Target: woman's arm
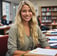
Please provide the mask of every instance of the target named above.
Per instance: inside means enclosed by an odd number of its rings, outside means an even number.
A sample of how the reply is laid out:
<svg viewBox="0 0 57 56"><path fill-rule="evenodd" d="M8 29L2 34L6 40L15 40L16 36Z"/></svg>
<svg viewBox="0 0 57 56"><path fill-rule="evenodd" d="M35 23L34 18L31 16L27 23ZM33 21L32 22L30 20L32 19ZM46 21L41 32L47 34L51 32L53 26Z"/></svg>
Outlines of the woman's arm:
<svg viewBox="0 0 57 56"><path fill-rule="evenodd" d="M14 50L13 56L21 56L25 54L26 53L28 52L24 51L16 50L15 52Z"/></svg>
<svg viewBox="0 0 57 56"><path fill-rule="evenodd" d="M17 29L15 25L12 25L9 31L9 35L8 42L8 52L9 56L12 56L15 50L16 52L17 48Z"/></svg>
<svg viewBox="0 0 57 56"><path fill-rule="evenodd" d="M49 44L46 37L45 38L44 34L42 34L41 30L38 26L38 37L41 47L46 48L50 48Z"/></svg>
<svg viewBox="0 0 57 56"><path fill-rule="evenodd" d="M30 51L31 50L26 51L16 50L15 52L14 50L13 56L22 56Z"/></svg>
<svg viewBox="0 0 57 56"><path fill-rule="evenodd" d="M44 48L49 49L50 49L50 46L48 46Z"/></svg>

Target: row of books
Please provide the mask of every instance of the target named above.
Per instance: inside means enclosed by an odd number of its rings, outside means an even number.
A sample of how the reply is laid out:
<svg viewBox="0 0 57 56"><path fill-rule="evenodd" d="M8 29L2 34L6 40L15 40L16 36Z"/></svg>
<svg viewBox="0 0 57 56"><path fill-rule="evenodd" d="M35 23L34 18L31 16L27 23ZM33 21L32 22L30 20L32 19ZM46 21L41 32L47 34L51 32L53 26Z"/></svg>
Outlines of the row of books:
<svg viewBox="0 0 57 56"><path fill-rule="evenodd" d="M56 13L52 12L54 13L48 12L44 12L43 11L42 16L57 16L57 11Z"/></svg>
<svg viewBox="0 0 57 56"><path fill-rule="evenodd" d="M51 17L42 17L42 20L51 20Z"/></svg>
<svg viewBox="0 0 57 56"><path fill-rule="evenodd" d="M43 16L47 15L48 17L50 15L51 17L51 13L49 12L45 12L47 13L42 13Z"/></svg>
<svg viewBox="0 0 57 56"><path fill-rule="evenodd" d="M51 22L51 20L43 20L41 21L42 23L45 22L48 23L46 22Z"/></svg>
<svg viewBox="0 0 57 56"><path fill-rule="evenodd" d="M57 19L57 17L42 17L42 20L46 20Z"/></svg>
<svg viewBox="0 0 57 56"><path fill-rule="evenodd" d="M57 11L57 8L42 8L42 11Z"/></svg>

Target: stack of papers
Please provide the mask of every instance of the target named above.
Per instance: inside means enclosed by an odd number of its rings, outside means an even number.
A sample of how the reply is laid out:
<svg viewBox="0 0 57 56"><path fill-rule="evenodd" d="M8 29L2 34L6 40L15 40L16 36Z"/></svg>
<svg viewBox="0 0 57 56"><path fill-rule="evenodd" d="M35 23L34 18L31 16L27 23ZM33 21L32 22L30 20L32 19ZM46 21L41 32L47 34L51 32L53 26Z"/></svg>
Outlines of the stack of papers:
<svg viewBox="0 0 57 56"><path fill-rule="evenodd" d="M51 49L47 49L41 48L37 48L29 52L29 54L36 54L40 55L38 54L50 56L55 56L57 54L57 50Z"/></svg>

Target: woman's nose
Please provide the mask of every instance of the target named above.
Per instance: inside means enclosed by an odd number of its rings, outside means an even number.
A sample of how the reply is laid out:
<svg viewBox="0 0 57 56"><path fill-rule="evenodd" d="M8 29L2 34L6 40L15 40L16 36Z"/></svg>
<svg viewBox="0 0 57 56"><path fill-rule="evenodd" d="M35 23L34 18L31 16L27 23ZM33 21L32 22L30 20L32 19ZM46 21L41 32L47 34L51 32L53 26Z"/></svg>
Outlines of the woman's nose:
<svg viewBox="0 0 57 56"><path fill-rule="evenodd" d="M29 12L27 10L26 14L29 15Z"/></svg>

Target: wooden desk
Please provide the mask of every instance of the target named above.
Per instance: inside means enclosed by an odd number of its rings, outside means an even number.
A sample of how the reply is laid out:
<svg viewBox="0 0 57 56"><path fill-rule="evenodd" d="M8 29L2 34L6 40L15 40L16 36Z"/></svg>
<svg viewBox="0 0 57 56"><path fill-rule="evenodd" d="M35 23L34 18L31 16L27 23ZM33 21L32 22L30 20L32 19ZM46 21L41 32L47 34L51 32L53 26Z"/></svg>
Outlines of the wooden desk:
<svg viewBox="0 0 57 56"><path fill-rule="evenodd" d="M6 31L10 29L10 26L6 25L8 26L4 25L6 26L0 26L0 35L5 35L6 33Z"/></svg>

